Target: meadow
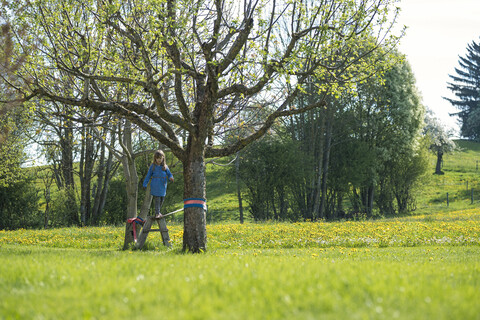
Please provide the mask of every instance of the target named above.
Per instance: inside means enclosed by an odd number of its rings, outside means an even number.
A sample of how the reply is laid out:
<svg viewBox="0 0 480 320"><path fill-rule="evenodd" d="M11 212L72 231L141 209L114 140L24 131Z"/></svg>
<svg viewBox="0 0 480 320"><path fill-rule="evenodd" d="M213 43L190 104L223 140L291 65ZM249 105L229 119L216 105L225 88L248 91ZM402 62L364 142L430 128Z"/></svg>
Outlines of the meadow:
<svg viewBox="0 0 480 320"><path fill-rule="evenodd" d="M120 250L124 229L120 227L76 228L0 231L0 319L283 319L287 318L304 319L479 319L480 279L480 209L471 209L434 215L373 221L318 223L284 223L244 224L224 223L208 225L208 252L196 255L181 253L182 226L174 224L169 226L173 245L170 249L163 246L157 234L151 235L143 251Z"/></svg>

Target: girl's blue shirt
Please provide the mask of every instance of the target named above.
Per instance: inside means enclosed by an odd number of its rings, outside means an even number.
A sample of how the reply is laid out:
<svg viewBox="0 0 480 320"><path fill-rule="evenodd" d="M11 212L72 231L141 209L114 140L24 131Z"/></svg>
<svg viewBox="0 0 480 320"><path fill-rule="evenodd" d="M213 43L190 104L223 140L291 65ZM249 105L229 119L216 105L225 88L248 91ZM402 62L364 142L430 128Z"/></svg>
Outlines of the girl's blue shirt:
<svg viewBox="0 0 480 320"><path fill-rule="evenodd" d="M156 196L165 196L166 194L168 180L173 176L168 168L164 171L162 167L154 164L152 164L149 169L143 183L143 187L147 187L150 180L152 178L151 187L151 195Z"/></svg>

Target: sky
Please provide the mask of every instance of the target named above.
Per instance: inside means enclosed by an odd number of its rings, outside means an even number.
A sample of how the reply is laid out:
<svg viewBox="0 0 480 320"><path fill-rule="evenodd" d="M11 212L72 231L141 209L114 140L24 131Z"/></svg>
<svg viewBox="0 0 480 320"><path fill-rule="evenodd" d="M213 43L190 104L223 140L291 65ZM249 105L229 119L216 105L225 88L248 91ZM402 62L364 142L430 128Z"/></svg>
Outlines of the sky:
<svg viewBox="0 0 480 320"><path fill-rule="evenodd" d="M399 47L400 51L406 55L415 75L417 86L423 99L423 104L434 112L436 117L448 128L456 131L458 136L459 125L455 117L448 116L451 113L459 111L442 97L455 98L446 83L450 81L449 74L455 74L455 68L459 66L458 62L460 56L464 57L467 52L467 46L473 41L478 42L480 38L480 0L401 0L399 6L401 10L399 18L399 24L407 26L406 34L402 40Z"/></svg>

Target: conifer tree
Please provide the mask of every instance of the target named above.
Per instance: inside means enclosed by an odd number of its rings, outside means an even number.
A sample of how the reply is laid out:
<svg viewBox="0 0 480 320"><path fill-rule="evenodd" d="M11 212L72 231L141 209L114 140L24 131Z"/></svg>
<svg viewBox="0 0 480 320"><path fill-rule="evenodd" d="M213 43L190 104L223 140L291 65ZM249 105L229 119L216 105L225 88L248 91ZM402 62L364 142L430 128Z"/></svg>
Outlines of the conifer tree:
<svg viewBox="0 0 480 320"><path fill-rule="evenodd" d="M464 137L469 139L476 140L480 139L480 44L473 41L467 47L467 53L465 57L460 57L459 62L460 67L455 68L456 75L449 75L453 82L448 83L448 87L455 95L457 99L444 98L448 101L460 111L454 114L458 116L461 124L460 134Z"/></svg>

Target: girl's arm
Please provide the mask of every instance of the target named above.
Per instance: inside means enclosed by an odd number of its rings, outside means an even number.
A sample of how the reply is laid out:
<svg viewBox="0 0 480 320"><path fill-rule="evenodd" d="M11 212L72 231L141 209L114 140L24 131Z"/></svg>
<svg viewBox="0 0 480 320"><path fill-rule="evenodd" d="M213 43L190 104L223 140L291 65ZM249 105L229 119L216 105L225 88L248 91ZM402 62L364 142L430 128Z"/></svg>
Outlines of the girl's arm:
<svg viewBox="0 0 480 320"><path fill-rule="evenodd" d="M168 167L166 170L166 173L168 177L171 182L174 182L174 178L172 173L170 171Z"/></svg>
<svg viewBox="0 0 480 320"><path fill-rule="evenodd" d="M145 188L147 187L151 177L153 173L153 164L150 166L144 181L143 183L143 187Z"/></svg>

